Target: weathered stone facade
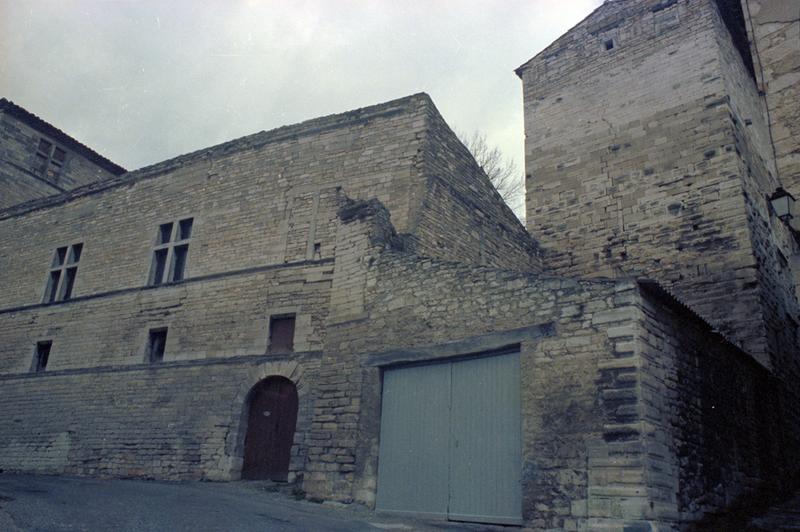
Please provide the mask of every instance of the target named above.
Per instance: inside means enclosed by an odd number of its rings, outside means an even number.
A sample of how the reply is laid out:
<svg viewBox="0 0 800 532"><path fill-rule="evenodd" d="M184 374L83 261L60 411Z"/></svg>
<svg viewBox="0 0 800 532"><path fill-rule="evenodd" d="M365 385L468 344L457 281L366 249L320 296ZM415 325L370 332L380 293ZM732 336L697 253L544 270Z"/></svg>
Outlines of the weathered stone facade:
<svg viewBox="0 0 800 532"><path fill-rule="evenodd" d="M297 391L297 414L287 476L312 498L376 504L384 374L407 367L507 352L519 352L521 523L536 529L678 530L755 493L789 486L797 466L789 459L798 449L796 304L792 267L793 233L771 213L766 197L785 180L773 153L774 124L729 24L729 2L622 0L608 2L520 70L525 98L529 233L524 229L424 94L256 134L0 211L0 469L109 476L227 480L242 476L252 391L267 377L287 378ZM292 352L271 349L272 318L293 316ZM153 282L159 249L176 257L175 246L184 246L185 269L165 260ZM52 276L73 268L69 290L52 294ZM167 330L163 351L153 358L152 332ZM44 365L38 349L48 341ZM191 218L190 231L177 232Z"/></svg>
<svg viewBox="0 0 800 532"><path fill-rule="evenodd" d="M57 194L95 181L107 179L124 173L125 169L103 157L58 129L2 97L0 101L0 178L0 210L34 199ZM61 150L58 156L54 150Z"/></svg>
<svg viewBox="0 0 800 532"><path fill-rule="evenodd" d="M800 72L800 7L791 0L742 0L759 89L764 93L767 105L778 174L788 189L796 194L800 192L800 110Z"/></svg>
<svg viewBox="0 0 800 532"><path fill-rule="evenodd" d="M764 334L783 321L784 310L770 310L790 303L792 315L797 315L791 272L781 269L777 255L791 256L791 234L775 216L770 216L766 198L781 184L775 176L764 104L713 2L609 2L535 58L517 70L523 80L526 114L526 165L529 229L553 254L550 262L557 272L568 275L648 275L658 279L768 367L782 352L771 334Z"/></svg>

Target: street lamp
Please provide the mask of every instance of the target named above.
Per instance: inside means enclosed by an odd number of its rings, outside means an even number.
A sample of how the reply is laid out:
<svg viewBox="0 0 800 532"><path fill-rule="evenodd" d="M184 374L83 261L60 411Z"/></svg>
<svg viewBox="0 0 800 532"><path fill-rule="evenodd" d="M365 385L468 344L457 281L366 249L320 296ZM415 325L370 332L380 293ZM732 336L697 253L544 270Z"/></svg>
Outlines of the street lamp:
<svg viewBox="0 0 800 532"><path fill-rule="evenodd" d="M783 221L790 224L793 217L795 198L781 187L779 187L769 198L770 203L775 214Z"/></svg>

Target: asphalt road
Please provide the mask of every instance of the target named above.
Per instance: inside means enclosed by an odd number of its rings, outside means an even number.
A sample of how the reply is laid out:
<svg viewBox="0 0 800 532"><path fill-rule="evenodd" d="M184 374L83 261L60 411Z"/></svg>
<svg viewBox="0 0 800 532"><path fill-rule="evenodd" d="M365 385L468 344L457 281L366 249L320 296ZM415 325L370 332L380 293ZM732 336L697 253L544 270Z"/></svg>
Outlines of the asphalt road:
<svg viewBox="0 0 800 532"><path fill-rule="evenodd" d="M49 532L78 531L175 531L349 531L413 531L498 530L502 528L442 522L420 521L380 516L359 505L341 507L296 500L287 494L271 491L272 485L255 482L171 482L128 480L105 480L71 477L0 474L0 532L25 531Z"/></svg>

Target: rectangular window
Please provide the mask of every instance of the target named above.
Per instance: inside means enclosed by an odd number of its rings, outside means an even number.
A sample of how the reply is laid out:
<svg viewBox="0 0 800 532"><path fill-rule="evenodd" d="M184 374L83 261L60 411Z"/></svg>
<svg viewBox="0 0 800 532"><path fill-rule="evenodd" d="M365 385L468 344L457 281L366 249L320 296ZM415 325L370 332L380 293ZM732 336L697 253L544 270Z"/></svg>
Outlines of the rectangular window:
<svg viewBox="0 0 800 532"><path fill-rule="evenodd" d="M81 257L82 251L82 243L77 243L72 245L57 248L54 254L47 280L43 301L45 303L69 300L72 296L75 280L77 275L78 263Z"/></svg>
<svg viewBox="0 0 800 532"><path fill-rule="evenodd" d="M34 159L33 169L35 173L44 176L48 175L48 169L53 177L57 177L61 172L67 158L67 154L66 150L58 146L47 140L42 138L39 141Z"/></svg>
<svg viewBox="0 0 800 532"><path fill-rule="evenodd" d="M149 333L147 349L147 361L152 364L163 361L165 349L168 328L160 328L158 329L151 329Z"/></svg>
<svg viewBox="0 0 800 532"><path fill-rule="evenodd" d="M281 316L275 316L271 317L270 321L269 342L268 349L270 353L286 353L293 352L293 345L295 326L295 315L285 315Z"/></svg>
<svg viewBox="0 0 800 532"><path fill-rule="evenodd" d="M188 245L175 246L173 253L172 278L173 281L178 281L183 280L186 261L186 257L188 253Z"/></svg>
<svg viewBox="0 0 800 532"><path fill-rule="evenodd" d="M170 222L159 225L156 236L156 243L154 248L148 284L152 286L160 285L164 283L177 282L184 279L188 255L189 240L191 236L193 218L188 218L175 222Z"/></svg>
<svg viewBox="0 0 800 532"><path fill-rule="evenodd" d="M38 372L44 371L47 365L52 344L52 341L41 341L37 342L35 356L34 354L33 371Z"/></svg>

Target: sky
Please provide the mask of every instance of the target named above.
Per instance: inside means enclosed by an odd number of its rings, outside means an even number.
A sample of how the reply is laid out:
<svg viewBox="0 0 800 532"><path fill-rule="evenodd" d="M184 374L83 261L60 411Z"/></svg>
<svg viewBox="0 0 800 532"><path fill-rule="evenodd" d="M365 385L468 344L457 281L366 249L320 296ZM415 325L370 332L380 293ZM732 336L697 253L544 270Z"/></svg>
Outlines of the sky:
<svg viewBox="0 0 800 532"><path fill-rule="evenodd" d="M124 167L134 169L255 132L374 104L423 91L429 93L450 127L467 135L477 130L523 168L523 124L521 83L513 71L590 13L603 0L428 0L424 1L272 0L0 0L0 94L29 110Z"/></svg>

